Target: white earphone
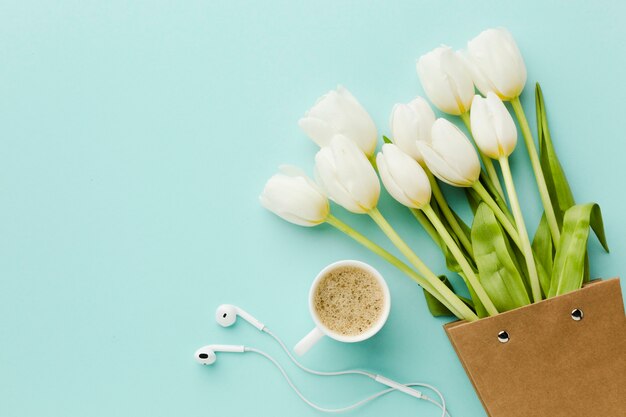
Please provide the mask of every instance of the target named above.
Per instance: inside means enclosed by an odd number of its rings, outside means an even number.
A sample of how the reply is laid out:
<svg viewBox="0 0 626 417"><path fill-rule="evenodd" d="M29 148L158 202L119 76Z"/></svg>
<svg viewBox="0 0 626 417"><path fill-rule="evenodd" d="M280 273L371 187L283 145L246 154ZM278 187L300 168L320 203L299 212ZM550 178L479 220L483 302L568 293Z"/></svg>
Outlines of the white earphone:
<svg viewBox="0 0 626 417"><path fill-rule="evenodd" d="M256 353L266 358L277 367L290 386L302 400L310 406L320 411L332 413L349 411L390 392L396 390L416 398L425 400L438 406L442 411L442 417L451 417L447 411L444 397L435 387L422 383L414 383L402 384L380 375L360 370L350 370L329 372L313 370L302 365L291 353L285 344L262 323L244 310L236 306L228 304L222 304L217 309L215 315L217 323L223 327L229 327L236 323L239 316L256 328L272 337L281 347L293 363L307 373L322 376L332 376L354 374L364 375L390 388L388 388L349 406L340 408L331 409L322 407L308 400L293 383L281 365L272 357L266 353L257 349L240 345L226 345L214 344L201 347L195 352L194 357L198 363L205 365L212 365L217 359L216 352L240 353L251 352ZM440 399L441 403L429 398L419 391L411 388L413 386L419 386L427 388L436 393Z"/></svg>
<svg viewBox="0 0 626 417"><path fill-rule="evenodd" d="M217 309L215 315L217 323L223 327L229 327L233 325L236 321L238 316L242 318L256 328L262 332L265 327L265 325L248 313L242 309L236 306L228 304L221 304Z"/></svg>
<svg viewBox="0 0 626 417"><path fill-rule="evenodd" d="M197 350L195 354L196 360L200 363L205 365L209 365L213 364L216 360L216 352L232 352L241 353L245 352L245 347L238 345L223 345L216 344L205 346Z"/></svg>

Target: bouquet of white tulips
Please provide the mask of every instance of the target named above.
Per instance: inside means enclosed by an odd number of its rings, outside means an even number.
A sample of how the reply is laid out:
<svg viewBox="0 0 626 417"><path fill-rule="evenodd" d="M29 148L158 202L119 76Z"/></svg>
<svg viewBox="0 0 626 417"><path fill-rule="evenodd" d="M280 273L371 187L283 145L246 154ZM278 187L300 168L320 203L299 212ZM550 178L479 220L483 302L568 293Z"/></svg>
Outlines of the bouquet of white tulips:
<svg viewBox="0 0 626 417"><path fill-rule="evenodd" d="M589 279L587 243L590 228L594 230L604 248L608 251L599 206L593 203L576 204L554 148L548 128L545 105L539 84L535 90L538 144L534 139L519 98L526 82L526 67L514 39L506 29L488 29L469 42L466 51L456 51L444 45L420 57L417 63L417 73L430 102L443 113L460 118L466 127L465 132L444 118L437 118L426 99L419 97L407 104L396 104L391 113L389 138L384 135L382 149L375 155L378 139L377 129L370 116L350 92L341 86L325 95L299 121L300 128L321 148L315 157L315 181L295 167L284 167L268 181L260 197L262 205L287 221L303 226L315 226L326 223L349 236L395 266L423 287L430 310L435 315L451 315L470 321L513 309L578 289ZM380 179L390 195L408 209L442 251L449 269L462 277L471 298L462 297L443 275L433 272L405 242L377 207L380 194ZM544 213L531 241L522 213L508 159L517 145L517 126L505 102L509 102L519 124L535 176ZM369 216L392 242L405 260L387 251L332 214L330 200L350 212ZM474 215L471 225L467 225L447 202L438 181L463 189Z"/></svg>

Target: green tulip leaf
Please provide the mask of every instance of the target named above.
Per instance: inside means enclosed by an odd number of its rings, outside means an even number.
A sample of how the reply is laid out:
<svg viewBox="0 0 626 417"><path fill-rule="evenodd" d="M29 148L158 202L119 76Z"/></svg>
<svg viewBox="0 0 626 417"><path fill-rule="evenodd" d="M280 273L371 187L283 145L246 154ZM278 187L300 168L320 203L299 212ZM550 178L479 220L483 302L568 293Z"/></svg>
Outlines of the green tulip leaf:
<svg viewBox="0 0 626 417"><path fill-rule="evenodd" d="M525 257L523 253L512 241L509 235L505 233L505 236L511 248L516 262L518 266L518 270L523 280L527 292L530 296L532 293L528 270L526 263ZM539 270L537 274L540 274Z"/></svg>
<svg viewBox="0 0 626 417"><path fill-rule="evenodd" d="M480 300L476 293L463 272L457 273L462 277L467 287L474 306L474 309L478 317L481 318L488 317L489 314L483 304ZM475 275L479 276L478 274Z"/></svg>
<svg viewBox="0 0 626 417"><path fill-rule="evenodd" d="M522 269L518 269L524 280L524 283L527 288L529 294L531 293L531 289L524 256L517 246L512 242L510 236L506 234L506 238L510 245L515 255L515 258ZM465 188L466 197L474 215L475 215L480 204L483 200L477 192L472 188ZM514 220L506 204L501 204L499 207L504 208L504 212L514 223ZM503 201L498 194L494 197L497 198L503 203Z"/></svg>
<svg viewBox="0 0 626 417"><path fill-rule="evenodd" d="M549 288L551 284L551 272L553 271L547 269L545 265L537 258L537 255L533 249L533 254L537 272L543 297L544 297L548 294ZM530 289L528 293L533 293Z"/></svg>
<svg viewBox="0 0 626 417"><path fill-rule="evenodd" d="M383 135L383 141L385 144L392 143L391 138L390 140L387 136Z"/></svg>
<svg viewBox="0 0 626 417"><path fill-rule="evenodd" d="M584 273L583 278L583 284L589 282L590 280L590 273L589 260L589 256L587 252L585 255Z"/></svg>
<svg viewBox="0 0 626 417"><path fill-rule="evenodd" d="M493 212L485 203L481 203L476 213L472 227L472 244L479 273L480 282L498 310L502 312L530 304L530 298L523 278L520 272L521 270L504 231L500 225Z"/></svg>
<svg viewBox="0 0 626 417"><path fill-rule="evenodd" d="M564 294L581 288L584 280L586 266L587 244L590 228L593 229L604 249L608 250L600 207L594 203L587 203L573 206L566 211L563 220L563 225L559 247L555 256L550 289L548 296L552 297Z"/></svg>
<svg viewBox="0 0 626 417"><path fill-rule="evenodd" d="M593 209L592 214L590 221L590 225L596 236L601 244L603 248L607 253L610 252L604 228L600 205L594 204L598 209Z"/></svg>
<svg viewBox="0 0 626 417"><path fill-rule="evenodd" d="M565 211L575 204L575 201L570 187L553 145L547 119L547 115L542 90L537 82L535 92L537 119L538 140L540 151L540 161L542 170L545 178L548 191L555 213L559 227L561 227Z"/></svg>
<svg viewBox="0 0 626 417"><path fill-rule="evenodd" d="M455 316L451 311L438 300L426 290L423 290L427 305L428 308L432 316L436 317L449 316ZM446 276L443 275L438 277L444 284L454 292L454 288ZM473 308L472 301L464 297L457 295L461 300L471 308Z"/></svg>
<svg viewBox="0 0 626 417"><path fill-rule="evenodd" d="M559 228L563 229L564 215L570 208L576 204L569 184L555 151L549 128L545 103L540 85L537 82L535 92L538 136L540 152L540 161L551 201ZM542 251L545 247L545 232L542 228L548 228L540 223L537 233L544 233L533 241L533 248L539 257L538 263L542 263L546 270L548 264L546 256ZM608 253L608 248L601 223L601 216L599 225L592 222L591 226ZM583 273L582 283L589 281L589 262L588 255L585 248L584 254ZM541 281L542 288L545 293L545 283ZM556 272L554 269L550 276L554 277ZM551 282L550 287L559 285ZM535 248L538 244L542 249ZM537 239L542 240L536 243Z"/></svg>
<svg viewBox="0 0 626 417"><path fill-rule="evenodd" d="M544 212L541 218L540 222L534 236L532 244L532 248L538 268L537 267L541 287L544 294L548 294L551 286L551 278L553 267L553 260L554 252L552 238L546 216Z"/></svg>

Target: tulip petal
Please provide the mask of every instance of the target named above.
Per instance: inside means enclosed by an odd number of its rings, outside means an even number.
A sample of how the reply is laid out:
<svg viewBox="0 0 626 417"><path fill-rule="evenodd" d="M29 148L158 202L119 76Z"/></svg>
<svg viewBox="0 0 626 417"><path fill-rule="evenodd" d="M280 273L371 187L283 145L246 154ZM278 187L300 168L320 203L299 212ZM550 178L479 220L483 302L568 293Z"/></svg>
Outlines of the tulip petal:
<svg viewBox="0 0 626 417"><path fill-rule="evenodd" d="M475 97L471 113L471 123L473 136L478 147L484 154L491 158L496 159L505 156L509 156L515 148L517 140L517 130L511 115L502 101L495 93L490 91L485 99L479 96Z"/></svg>
<svg viewBox="0 0 626 417"><path fill-rule="evenodd" d="M379 158L385 164L386 172L384 173L379 169L383 182L392 196L404 205L415 208L422 208L430 201L431 195L431 190L429 181L423 168L417 162L395 145L391 144L387 144L383 146L383 152L379 154ZM383 175L387 176L386 181Z"/></svg>
<svg viewBox="0 0 626 417"><path fill-rule="evenodd" d="M413 110L408 105L402 104L397 104L392 111L391 124L393 143L400 147L412 157L418 160L421 160L421 155L416 147L415 142L419 134L419 123Z"/></svg>
<svg viewBox="0 0 626 417"><path fill-rule="evenodd" d="M411 208L418 208L418 206L407 196L394 179L389 170L389 167L382 152L379 152L376 160L379 174L386 189L391 196L401 204Z"/></svg>
<svg viewBox="0 0 626 417"><path fill-rule="evenodd" d="M329 146L321 149L316 156L316 176L331 199L348 210L357 213L366 213L375 207L378 201L380 190L380 184L374 170L363 152L352 141L341 135L336 135L331 141Z"/></svg>
<svg viewBox="0 0 626 417"><path fill-rule="evenodd" d="M323 120L312 117L303 117L298 122L299 127L320 147L327 146L330 142L333 135L333 131L331 126Z"/></svg>
<svg viewBox="0 0 626 417"><path fill-rule="evenodd" d="M330 199L347 210L356 213L366 213L352 197L349 192L344 186L337 174L333 152L330 147L324 147L315 155L315 175L318 182Z"/></svg>
<svg viewBox="0 0 626 417"><path fill-rule="evenodd" d="M433 149L431 144L417 142L418 147L424 158L424 160L429 170L438 178L442 181L450 185L458 187L467 187L472 185L454 170L452 170L446 161Z"/></svg>
<svg viewBox="0 0 626 417"><path fill-rule="evenodd" d="M290 177L301 177L307 182L308 186L320 193L320 194L325 195L323 189L314 181L300 168L294 165L283 164L278 167L280 173Z"/></svg>
<svg viewBox="0 0 626 417"><path fill-rule="evenodd" d="M516 43L512 36L506 29L500 28L486 30L468 42L468 52L473 70L474 81L484 95L491 90L504 100L510 100L520 95L526 82L527 74L523 58Z"/></svg>
<svg viewBox="0 0 626 417"><path fill-rule="evenodd" d="M480 164L477 154L475 150L465 135L454 125L445 119L439 119L436 120L432 128L432 144L420 142L417 143L419 149L422 154L427 165L431 172L443 181L452 185L463 187L469 187L477 180L480 174Z"/></svg>
<svg viewBox="0 0 626 417"><path fill-rule="evenodd" d="M493 93L488 93L486 100L489 106L491 117L494 127L495 134L497 136L501 151L500 156L509 156L515 148L517 141L517 129L514 120L506 107L499 97Z"/></svg>
<svg viewBox="0 0 626 417"><path fill-rule="evenodd" d="M362 151L368 155L372 155L376 146L378 135L375 124L367 112L348 90L340 86L335 90L333 90L321 97L300 122L302 128L319 146L327 146L334 135L341 134L356 143Z"/></svg>
<svg viewBox="0 0 626 417"><path fill-rule="evenodd" d="M303 226L314 226L324 222L329 213L329 206L327 198L325 197L308 177L303 174L287 175L282 172L271 177L266 184L262 193L259 198L262 205L266 208L289 222ZM293 169L292 173L297 173Z"/></svg>
<svg viewBox="0 0 626 417"><path fill-rule="evenodd" d="M472 77L473 82L478 90L484 95L491 91L497 94L502 97L501 93L497 89L497 87L493 84L491 82L479 65L475 56L470 56L467 51L462 51L460 55L463 59L464 64L470 73Z"/></svg>
<svg viewBox="0 0 626 417"><path fill-rule="evenodd" d="M476 151L463 132L448 120L439 118L435 123L432 130L432 147L438 154L442 155L448 164L450 169L471 185L477 180L480 174L480 164Z"/></svg>
<svg viewBox="0 0 626 417"><path fill-rule="evenodd" d="M380 184L373 168L370 163L362 152L354 143L344 136L336 135L331 142L331 149L333 150L336 163L337 176L350 195L365 212L369 211L377 205L380 188Z"/></svg>
<svg viewBox="0 0 626 417"><path fill-rule="evenodd" d="M477 95L474 99L471 110L471 128L473 137L476 144L483 154L493 159L498 159L500 155L500 148L497 135L495 129L487 100ZM488 94L495 94L491 92Z"/></svg>
<svg viewBox="0 0 626 417"><path fill-rule="evenodd" d="M416 66L418 75L426 93L431 102L441 110L449 114L458 115L465 113L469 110L474 93L474 88L471 75L457 54L449 47L444 45L420 57Z"/></svg>
<svg viewBox="0 0 626 417"><path fill-rule="evenodd" d="M430 142L431 138L431 129L436 117L426 101L422 97L418 97L407 104L396 104L393 109L390 119L390 125L392 133L393 141L401 150L419 162L423 162L423 159L415 143L418 140Z"/></svg>

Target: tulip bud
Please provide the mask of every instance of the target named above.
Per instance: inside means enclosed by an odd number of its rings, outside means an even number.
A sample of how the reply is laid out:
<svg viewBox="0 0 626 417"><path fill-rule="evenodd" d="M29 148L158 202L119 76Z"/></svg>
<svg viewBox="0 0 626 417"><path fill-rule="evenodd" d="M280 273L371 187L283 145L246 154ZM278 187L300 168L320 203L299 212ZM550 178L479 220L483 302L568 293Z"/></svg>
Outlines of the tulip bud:
<svg viewBox="0 0 626 417"><path fill-rule="evenodd" d="M471 76L460 56L448 46L441 46L420 57L417 63L417 73L428 97L433 104L442 111L454 115L460 115L465 113L469 110L474 94L474 87Z"/></svg>
<svg viewBox="0 0 626 417"><path fill-rule="evenodd" d="M376 126L368 113L348 90L339 85L336 90L332 90L320 98L312 108L299 121L300 128L320 147L327 146L335 135L343 135L355 143L366 155L371 156L375 150L378 136Z"/></svg>
<svg viewBox="0 0 626 417"><path fill-rule="evenodd" d="M260 197L262 206L284 219L298 225L312 227L325 222L330 210L328 199L316 184L296 167L288 166L280 166L280 173L273 176L268 180Z"/></svg>
<svg viewBox="0 0 626 417"><path fill-rule="evenodd" d="M390 120L390 125L392 133L392 141L405 153L417 161L423 164L423 157L417 148L416 141L423 141L430 142L431 138L431 130L432 126L435 121L435 115L430 106L425 99L419 97L406 104L396 104L393 109Z"/></svg>
<svg viewBox="0 0 626 417"><path fill-rule="evenodd" d="M418 147L424 158L426 165L435 176L444 182L457 187L470 187L478 180L481 169L480 163L476 151L464 133L446 119L439 118L435 122L432 129L432 143L418 142Z"/></svg>
<svg viewBox="0 0 626 417"><path fill-rule="evenodd" d="M321 148L316 155L315 160L316 177L320 185L332 200L346 209L355 213L367 213L376 207L380 192L380 184L375 171L370 162L356 144L344 136L338 134L330 142L329 146Z"/></svg>
<svg viewBox="0 0 626 417"><path fill-rule="evenodd" d="M477 95L474 99L471 109L471 123L472 133L476 144L482 153L493 159L498 159L502 157L507 157L512 153L515 148L517 140L517 129L512 117L504 104L498 96L494 92L489 92L486 99Z"/></svg>
<svg viewBox="0 0 626 417"><path fill-rule="evenodd" d="M412 208L420 209L430 202L431 194L431 187L427 176L420 164L408 155L403 152L399 147L393 144L385 144L377 156L377 164L380 176L385 187L391 196L403 205Z"/></svg>
<svg viewBox="0 0 626 417"><path fill-rule="evenodd" d="M476 37L468 42L467 61L474 83L484 96L490 91L495 93L503 100L510 100L519 96L523 90L527 77L527 72L523 58L515 41L512 36L505 28L485 30Z"/></svg>

